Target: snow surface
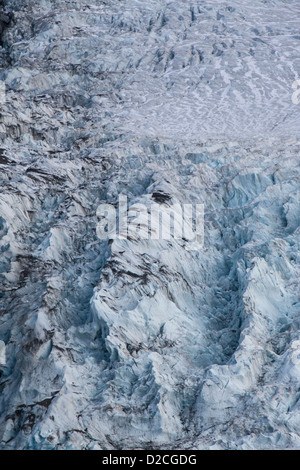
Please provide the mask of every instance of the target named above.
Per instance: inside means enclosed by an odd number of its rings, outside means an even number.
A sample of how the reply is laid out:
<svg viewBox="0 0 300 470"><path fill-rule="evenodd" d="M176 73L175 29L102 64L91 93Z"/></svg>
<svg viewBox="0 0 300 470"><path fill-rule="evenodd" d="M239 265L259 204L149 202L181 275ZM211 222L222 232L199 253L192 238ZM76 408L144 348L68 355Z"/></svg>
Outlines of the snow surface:
<svg viewBox="0 0 300 470"><path fill-rule="evenodd" d="M6 96L1 106L0 131L0 278L1 282L0 341L5 342L6 364L0 365L0 447L6 449L263 449L300 448L300 300L299 296L300 220L299 105L292 102L293 84L300 74L299 42L300 2L279 0L227 1L122 1L6 0L1 17L0 79L5 82ZM171 204L205 204L205 244L201 251L189 251L184 240L98 240L96 208L103 203L117 204L119 194L127 195L130 204L152 204L155 191L168 195Z"/></svg>

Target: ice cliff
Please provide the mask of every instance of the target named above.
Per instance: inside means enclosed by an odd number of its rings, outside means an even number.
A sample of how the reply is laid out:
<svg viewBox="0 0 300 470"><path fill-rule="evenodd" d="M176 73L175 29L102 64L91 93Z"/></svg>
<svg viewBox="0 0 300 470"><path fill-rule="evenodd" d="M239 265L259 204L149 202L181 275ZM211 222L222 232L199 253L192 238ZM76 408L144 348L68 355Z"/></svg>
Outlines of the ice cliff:
<svg viewBox="0 0 300 470"><path fill-rule="evenodd" d="M300 448L300 304L299 291L300 225L300 159L299 122L300 104L292 103L293 83L300 75L299 1L274 0L231 1L96 0L2 0L0 20L0 81L6 85L0 104L0 282L0 341L5 343L6 364L0 365L0 448L5 449L259 449ZM119 194L126 194L130 205L152 203L159 192L171 203L199 203L205 206L205 242L202 251L188 251L184 240L99 240L96 233L98 205L102 203L116 204Z"/></svg>

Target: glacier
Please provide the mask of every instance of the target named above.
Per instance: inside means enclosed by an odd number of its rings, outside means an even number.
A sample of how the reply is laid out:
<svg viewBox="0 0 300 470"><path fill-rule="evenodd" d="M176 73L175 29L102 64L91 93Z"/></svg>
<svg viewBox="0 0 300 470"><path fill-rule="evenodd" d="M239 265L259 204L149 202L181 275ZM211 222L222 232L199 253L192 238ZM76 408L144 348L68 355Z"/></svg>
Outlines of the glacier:
<svg viewBox="0 0 300 470"><path fill-rule="evenodd" d="M0 366L0 449L109 449L300 449L300 300L299 293L300 255L300 104L292 98L300 72L299 46L300 6L296 0L211 1L115 0L5 0L0 2L0 80L6 90L0 94L0 337L2 362ZM120 194L128 197L129 209L137 204L162 208L172 204L204 204L204 247L199 250L189 250L185 239L155 240L128 239L100 240L97 236L97 209L101 203L116 205Z"/></svg>

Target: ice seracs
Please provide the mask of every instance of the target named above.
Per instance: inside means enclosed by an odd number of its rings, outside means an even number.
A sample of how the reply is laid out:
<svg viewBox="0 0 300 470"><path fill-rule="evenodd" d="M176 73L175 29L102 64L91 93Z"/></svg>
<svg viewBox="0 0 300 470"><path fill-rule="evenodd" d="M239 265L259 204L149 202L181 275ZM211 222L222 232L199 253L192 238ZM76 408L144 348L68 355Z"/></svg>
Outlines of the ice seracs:
<svg viewBox="0 0 300 470"><path fill-rule="evenodd" d="M1 33L0 78L5 84L5 102L1 103L0 145L0 342L5 343L6 365L0 364L0 447L4 449L276 449L300 447L299 368L299 222L300 218L299 105L292 103L293 83L299 75L298 2L212 2L180 2L98 1L6 0L4 11L13 18ZM166 215L175 206L204 204L204 247L190 251L187 239L139 238L135 229L147 230L142 218L136 219L137 208L153 206ZM132 237L99 237L99 207L104 204L117 207L120 195L126 196Z"/></svg>

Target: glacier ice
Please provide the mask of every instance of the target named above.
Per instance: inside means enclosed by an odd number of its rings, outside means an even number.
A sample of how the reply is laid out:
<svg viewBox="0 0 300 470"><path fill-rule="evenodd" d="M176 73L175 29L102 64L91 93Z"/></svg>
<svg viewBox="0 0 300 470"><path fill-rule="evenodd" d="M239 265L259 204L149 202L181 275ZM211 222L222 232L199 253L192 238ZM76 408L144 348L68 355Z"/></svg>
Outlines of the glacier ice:
<svg viewBox="0 0 300 470"><path fill-rule="evenodd" d="M5 343L6 362L0 365L0 449L294 449L300 447L300 341L299 296L300 222L299 105L292 103L293 84L300 74L299 49L299 2L291 0L216 1L111 0L4 0L0 17L0 79L5 85L5 99L0 105L0 281L0 341ZM163 204L156 194L164 194L166 204L204 204L205 213L205 236L202 250L188 250L185 240L141 240L133 238L100 241L96 234L99 204L116 204L120 194L126 195L132 211L135 205Z"/></svg>

